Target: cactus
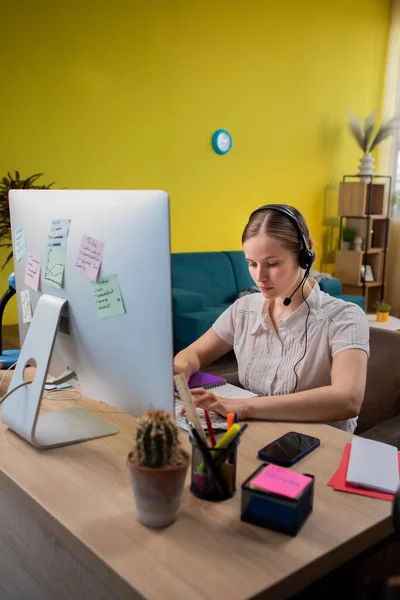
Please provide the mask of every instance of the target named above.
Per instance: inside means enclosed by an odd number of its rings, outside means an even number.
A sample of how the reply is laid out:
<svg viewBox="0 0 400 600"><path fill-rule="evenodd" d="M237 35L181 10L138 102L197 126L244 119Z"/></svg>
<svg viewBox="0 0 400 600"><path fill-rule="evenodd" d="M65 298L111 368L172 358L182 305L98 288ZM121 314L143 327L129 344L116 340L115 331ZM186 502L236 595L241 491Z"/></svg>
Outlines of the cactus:
<svg viewBox="0 0 400 600"><path fill-rule="evenodd" d="M182 452L179 445L177 428L170 415L164 411L159 410L155 411L150 411L137 419L136 429L135 433L133 455L135 462L145 467L158 468L181 464L182 460Z"/></svg>

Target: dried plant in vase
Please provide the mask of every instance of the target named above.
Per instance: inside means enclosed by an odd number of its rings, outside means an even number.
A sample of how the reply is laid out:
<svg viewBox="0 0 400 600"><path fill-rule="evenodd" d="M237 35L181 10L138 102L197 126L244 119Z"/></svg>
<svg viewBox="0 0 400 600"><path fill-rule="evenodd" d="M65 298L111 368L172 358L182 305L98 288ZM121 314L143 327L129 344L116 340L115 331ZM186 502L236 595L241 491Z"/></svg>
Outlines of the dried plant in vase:
<svg viewBox="0 0 400 600"><path fill-rule="evenodd" d="M380 322L387 322L388 320L391 307L388 303L382 302L377 302L376 305L377 317L377 321Z"/></svg>
<svg viewBox="0 0 400 600"><path fill-rule="evenodd" d="M174 522L178 517L182 493L189 461L189 454L180 446L177 427L169 413L159 410L149 412L137 419L134 437L134 446L128 457L127 463L130 468L133 492L135 500L138 520L145 525L155 528L165 527Z"/></svg>
<svg viewBox="0 0 400 600"><path fill-rule="evenodd" d="M351 111L349 111L349 130L360 148L364 152L360 161L358 175L359 173L361 181L370 181L375 169L375 160L371 154L376 147L384 140L394 133L398 123L398 119L394 118L382 123L378 128L376 118L376 110L366 117L363 126L357 116Z"/></svg>

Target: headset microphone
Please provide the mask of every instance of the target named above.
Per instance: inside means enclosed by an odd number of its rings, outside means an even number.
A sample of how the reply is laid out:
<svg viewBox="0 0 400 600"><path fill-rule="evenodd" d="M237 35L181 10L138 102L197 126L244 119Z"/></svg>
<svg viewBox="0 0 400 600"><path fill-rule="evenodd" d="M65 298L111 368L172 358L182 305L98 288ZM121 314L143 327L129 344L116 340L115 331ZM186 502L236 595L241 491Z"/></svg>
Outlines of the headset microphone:
<svg viewBox="0 0 400 600"><path fill-rule="evenodd" d="M289 297L286 297L283 302L284 306L288 306L291 304L292 298L293 296L303 283L308 276L309 274L309 269L307 269L302 279L298 285Z"/></svg>

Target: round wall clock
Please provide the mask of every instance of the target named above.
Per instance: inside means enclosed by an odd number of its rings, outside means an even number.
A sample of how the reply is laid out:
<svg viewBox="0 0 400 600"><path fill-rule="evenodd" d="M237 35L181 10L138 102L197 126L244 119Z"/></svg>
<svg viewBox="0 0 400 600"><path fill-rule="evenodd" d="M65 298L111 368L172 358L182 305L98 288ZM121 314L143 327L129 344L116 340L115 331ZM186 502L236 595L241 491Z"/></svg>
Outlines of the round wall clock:
<svg viewBox="0 0 400 600"><path fill-rule="evenodd" d="M231 150L232 146L232 137L230 133L224 129L219 129L214 132L212 139L212 145L215 152L221 155L227 154Z"/></svg>

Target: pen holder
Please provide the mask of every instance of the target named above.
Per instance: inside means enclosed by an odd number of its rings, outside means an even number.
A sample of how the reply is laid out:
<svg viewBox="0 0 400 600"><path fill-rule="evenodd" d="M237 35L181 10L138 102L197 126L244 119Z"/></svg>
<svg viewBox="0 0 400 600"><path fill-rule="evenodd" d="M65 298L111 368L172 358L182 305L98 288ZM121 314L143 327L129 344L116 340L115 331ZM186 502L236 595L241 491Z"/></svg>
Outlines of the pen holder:
<svg viewBox="0 0 400 600"><path fill-rule="evenodd" d="M190 441L192 445L191 482L190 490L193 495L204 500L211 501L222 501L230 498L234 496L236 492L236 477L237 449L239 441L238 439L224 448L211 448L200 446L192 436L190 436Z"/></svg>

